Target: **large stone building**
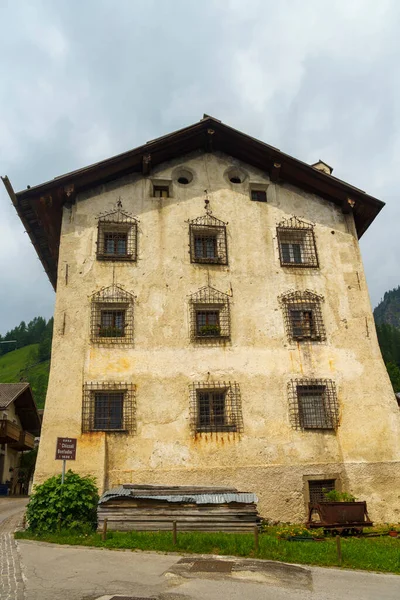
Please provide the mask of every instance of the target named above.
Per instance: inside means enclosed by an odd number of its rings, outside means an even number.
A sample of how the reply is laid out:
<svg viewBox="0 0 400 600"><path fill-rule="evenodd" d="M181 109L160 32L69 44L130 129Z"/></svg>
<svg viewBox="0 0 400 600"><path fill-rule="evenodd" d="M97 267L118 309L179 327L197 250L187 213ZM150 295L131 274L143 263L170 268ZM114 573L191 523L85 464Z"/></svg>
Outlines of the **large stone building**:
<svg viewBox="0 0 400 600"><path fill-rule="evenodd" d="M310 166L233 129L206 115L200 122L131 151L15 194L6 178L7 189L57 293L51 371L35 481L39 482L61 470L54 456L57 435L78 438L76 472L95 474L101 491L121 483L228 485L257 493L262 515L283 521L304 519L308 497L318 498L323 487L344 489L367 501L373 520L400 520L400 414L378 347L358 241L383 206L382 202L332 176L332 169L322 161Z"/></svg>

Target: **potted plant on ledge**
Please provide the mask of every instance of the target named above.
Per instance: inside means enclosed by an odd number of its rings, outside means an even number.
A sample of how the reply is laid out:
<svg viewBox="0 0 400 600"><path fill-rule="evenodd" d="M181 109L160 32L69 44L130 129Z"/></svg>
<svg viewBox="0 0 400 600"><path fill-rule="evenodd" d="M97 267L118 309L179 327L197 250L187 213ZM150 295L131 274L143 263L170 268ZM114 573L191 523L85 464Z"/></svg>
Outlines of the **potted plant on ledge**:
<svg viewBox="0 0 400 600"><path fill-rule="evenodd" d="M221 330L219 325L213 324L208 324L200 327L198 331L198 335L202 337L220 337L221 333Z"/></svg>
<svg viewBox="0 0 400 600"><path fill-rule="evenodd" d="M114 326L110 326L108 327L100 327L99 330L99 337L104 337L108 338L115 337L122 337L124 336L124 332L123 328L113 327Z"/></svg>

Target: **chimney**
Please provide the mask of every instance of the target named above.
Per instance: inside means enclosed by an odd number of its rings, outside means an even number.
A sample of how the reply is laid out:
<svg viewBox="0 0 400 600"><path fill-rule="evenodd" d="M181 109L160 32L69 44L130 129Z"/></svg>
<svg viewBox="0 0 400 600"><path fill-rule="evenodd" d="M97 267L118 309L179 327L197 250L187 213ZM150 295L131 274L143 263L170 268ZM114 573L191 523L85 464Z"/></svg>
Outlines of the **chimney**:
<svg viewBox="0 0 400 600"><path fill-rule="evenodd" d="M319 161L311 165L311 166L317 170L322 172L328 175L331 175L333 171L333 167L330 166L326 163L321 160L319 160Z"/></svg>

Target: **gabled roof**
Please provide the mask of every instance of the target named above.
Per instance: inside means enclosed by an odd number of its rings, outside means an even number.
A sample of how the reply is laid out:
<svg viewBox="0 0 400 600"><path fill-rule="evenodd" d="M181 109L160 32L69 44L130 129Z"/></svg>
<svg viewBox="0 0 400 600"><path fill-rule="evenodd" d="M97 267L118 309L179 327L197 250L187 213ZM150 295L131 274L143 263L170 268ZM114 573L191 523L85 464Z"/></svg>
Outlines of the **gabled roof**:
<svg viewBox="0 0 400 600"><path fill-rule="evenodd" d="M341 207L344 212L353 212L358 236L363 234L383 207L383 202L340 180L284 153L279 150L228 126L205 114L200 122L149 142L137 148L84 168L66 174L37 186L15 193L8 178L2 178L13 203L26 229L52 284L56 288L58 255L63 205L71 205L78 193L131 173L141 173L145 176L150 175L152 167L199 149L207 152L220 151L268 173L273 182L287 182L307 191L314 193Z"/></svg>
<svg viewBox="0 0 400 600"><path fill-rule="evenodd" d="M23 429L37 435L39 434L41 426L41 422L29 383L22 382L24 383L0 383L0 410L6 409L14 402L16 412L20 420Z"/></svg>

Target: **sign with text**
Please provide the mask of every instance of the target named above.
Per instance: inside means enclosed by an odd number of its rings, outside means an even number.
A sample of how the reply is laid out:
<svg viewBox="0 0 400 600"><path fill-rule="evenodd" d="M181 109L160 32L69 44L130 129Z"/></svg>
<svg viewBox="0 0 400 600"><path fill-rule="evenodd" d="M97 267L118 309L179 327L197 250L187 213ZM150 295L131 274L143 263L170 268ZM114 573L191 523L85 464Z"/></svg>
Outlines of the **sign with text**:
<svg viewBox="0 0 400 600"><path fill-rule="evenodd" d="M76 460L76 454L77 438L64 438L58 437L57 440L56 450L56 454L55 459L58 460Z"/></svg>

